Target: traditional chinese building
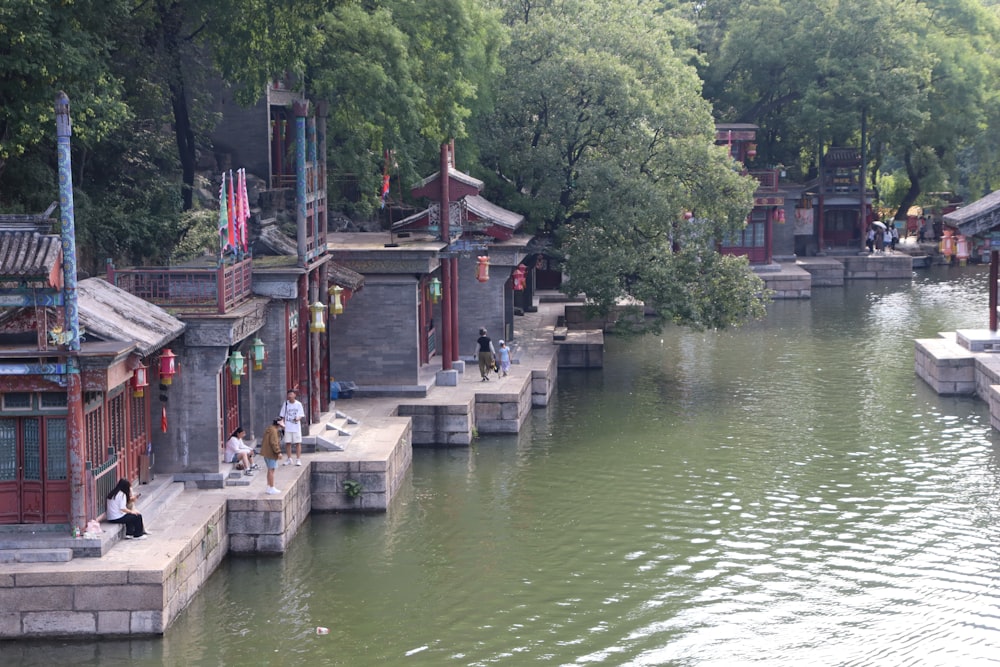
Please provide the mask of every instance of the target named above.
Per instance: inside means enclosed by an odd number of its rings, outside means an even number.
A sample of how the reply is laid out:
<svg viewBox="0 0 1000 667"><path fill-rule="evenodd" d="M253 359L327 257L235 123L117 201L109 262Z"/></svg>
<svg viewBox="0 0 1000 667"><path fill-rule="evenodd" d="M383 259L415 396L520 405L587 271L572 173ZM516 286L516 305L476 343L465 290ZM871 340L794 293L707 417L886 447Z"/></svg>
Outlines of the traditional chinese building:
<svg viewBox="0 0 1000 667"><path fill-rule="evenodd" d="M161 349L184 331L184 324L159 308L95 278L78 282L75 295L82 333L79 351L68 351L64 312L67 296L62 276L63 253L60 237L46 233L51 223L46 216L0 216L0 405L0 524L71 523L70 442L68 376L72 369L67 360L72 356L81 376L83 422L81 451L85 470L83 494L87 519L104 514L103 498L120 477L143 482L149 472L151 429L149 371Z"/></svg>

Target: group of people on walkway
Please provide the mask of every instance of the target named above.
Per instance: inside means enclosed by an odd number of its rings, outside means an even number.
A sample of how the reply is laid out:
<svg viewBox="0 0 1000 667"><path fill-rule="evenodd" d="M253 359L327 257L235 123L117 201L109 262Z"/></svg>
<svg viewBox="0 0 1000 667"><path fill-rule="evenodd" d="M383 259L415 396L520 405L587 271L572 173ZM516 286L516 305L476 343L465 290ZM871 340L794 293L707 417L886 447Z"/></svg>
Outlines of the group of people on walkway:
<svg viewBox="0 0 1000 667"><path fill-rule="evenodd" d="M292 465L292 446L295 445L295 466L301 466L302 434L301 424L305 416L304 406L297 399L297 391L289 390L278 415L266 429L262 443L262 455L265 460L268 481L266 493L271 494L281 493L274 485L274 472L282 455L281 444L288 446L284 465ZM259 467L253 460L255 450L244 442L245 430L239 426L231 435L227 442L224 462L236 464L237 469L243 469L246 476L252 476Z"/></svg>
<svg viewBox="0 0 1000 667"><path fill-rule="evenodd" d="M494 371L503 376L507 376L510 368L510 351L503 339L498 340L499 351L494 348L491 338L487 334L487 328L480 328L479 333L480 335L476 342L476 353L482 382L489 381L489 374Z"/></svg>
<svg viewBox="0 0 1000 667"><path fill-rule="evenodd" d="M866 245L870 253L877 253L894 252L899 241L899 232L895 225L887 226L881 223L878 225L870 225L866 240Z"/></svg>

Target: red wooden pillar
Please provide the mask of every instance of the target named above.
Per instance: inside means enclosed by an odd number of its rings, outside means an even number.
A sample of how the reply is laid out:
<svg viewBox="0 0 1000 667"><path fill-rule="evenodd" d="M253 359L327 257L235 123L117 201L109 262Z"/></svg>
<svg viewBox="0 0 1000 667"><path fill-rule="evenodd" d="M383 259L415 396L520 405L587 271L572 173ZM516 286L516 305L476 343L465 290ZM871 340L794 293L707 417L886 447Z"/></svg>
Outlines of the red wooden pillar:
<svg viewBox="0 0 1000 667"><path fill-rule="evenodd" d="M453 290L452 267L452 258L447 256L442 261L442 370L452 370L454 357L453 352L457 346L454 337L454 317L457 313L457 308L454 302L458 292ZM449 172L450 161L448 144L441 144L439 176L440 180L440 224L441 240L446 246L450 245L450 217Z"/></svg>
<svg viewBox="0 0 1000 667"><path fill-rule="evenodd" d="M458 287L459 283L458 260L457 256L450 259L452 266L451 276L452 284L452 299L451 303L452 313L452 321L451 352L452 360L459 360L459 337L458 296L459 292Z"/></svg>
<svg viewBox="0 0 1000 667"><path fill-rule="evenodd" d="M990 309L989 322L990 331L996 333L998 326L997 317L998 297L998 274L1000 274L1000 251L995 250L991 250L990 257L989 296L989 305Z"/></svg>

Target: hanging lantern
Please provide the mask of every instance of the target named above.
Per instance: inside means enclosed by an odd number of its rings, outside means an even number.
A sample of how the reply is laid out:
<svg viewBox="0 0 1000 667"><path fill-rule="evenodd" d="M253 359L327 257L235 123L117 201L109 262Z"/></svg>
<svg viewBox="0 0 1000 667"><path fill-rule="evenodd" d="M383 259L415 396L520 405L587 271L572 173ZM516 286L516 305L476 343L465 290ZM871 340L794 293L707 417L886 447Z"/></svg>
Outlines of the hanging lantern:
<svg viewBox="0 0 1000 667"><path fill-rule="evenodd" d="M518 265L513 272L513 289L517 291L522 291L525 289L526 279L526 266L522 265Z"/></svg>
<svg viewBox="0 0 1000 667"><path fill-rule="evenodd" d="M691 220L693 217L693 212L689 211L684 211L683 216L684 220Z"/></svg>
<svg viewBox="0 0 1000 667"><path fill-rule="evenodd" d="M171 385L173 377L176 373L176 356L169 348L163 350L160 357L159 374L161 383L165 385Z"/></svg>
<svg viewBox="0 0 1000 667"><path fill-rule="evenodd" d="M332 315L338 315L343 313L344 308L342 298L342 294L344 290L341 286L335 284L327 291L332 298L330 307Z"/></svg>
<svg viewBox="0 0 1000 667"><path fill-rule="evenodd" d="M756 156L757 152L757 147L756 143L749 143L747 147L746 153L748 158L752 159Z"/></svg>
<svg viewBox="0 0 1000 667"><path fill-rule="evenodd" d="M147 386L148 388L148 367L140 363L133 371L131 382L133 397L138 398L144 397L144 391Z"/></svg>
<svg viewBox="0 0 1000 667"><path fill-rule="evenodd" d="M478 263L476 273L476 279L480 282L487 282L489 279L489 255L484 255L482 256L478 256Z"/></svg>
<svg viewBox="0 0 1000 667"><path fill-rule="evenodd" d="M231 354L228 360L228 364L231 376L232 385L241 385L241 376L243 375L245 367L245 359L241 351L235 349Z"/></svg>
<svg viewBox="0 0 1000 667"><path fill-rule="evenodd" d="M786 218L784 208L776 207L775 215L775 219L779 224L783 224L786 222Z"/></svg>
<svg viewBox="0 0 1000 667"><path fill-rule="evenodd" d="M309 331L312 333L322 333L326 331L324 312L326 310L326 306L322 303L318 301L309 306L310 314L310 318Z"/></svg>
<svg viewBox="0 0 1000 667"><path fill-rule="evenodd" d="M430 282L430 292L432 303L437 304L441 297L441 289L442 291L441 281L435 276Z"/></svg>
<svg viewBox="0 0 1000 667"><path fill-rule="evenodd" d="M253 341L251 347L251 352L253 360L253 366L254 370L262 370L265 357L265 350L263 342L258 335Z"/></svg>

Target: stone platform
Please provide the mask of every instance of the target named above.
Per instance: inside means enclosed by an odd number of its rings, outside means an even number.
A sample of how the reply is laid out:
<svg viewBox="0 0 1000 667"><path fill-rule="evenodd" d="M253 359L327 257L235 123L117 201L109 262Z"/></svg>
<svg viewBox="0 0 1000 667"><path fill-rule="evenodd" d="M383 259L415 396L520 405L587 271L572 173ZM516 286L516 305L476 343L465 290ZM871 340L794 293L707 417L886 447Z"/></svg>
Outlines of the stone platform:
<svg viewBox="0 0 1000 667"><path fill-rule="evenodd" d="M990 419L992 427L1000 431L1000 353L1000 336L988 330L962 330L952 333L943 333L936 339L916 339L915 344L915 372L940 395L961 395L976 396L988 403L990 410Z"/></svg>

